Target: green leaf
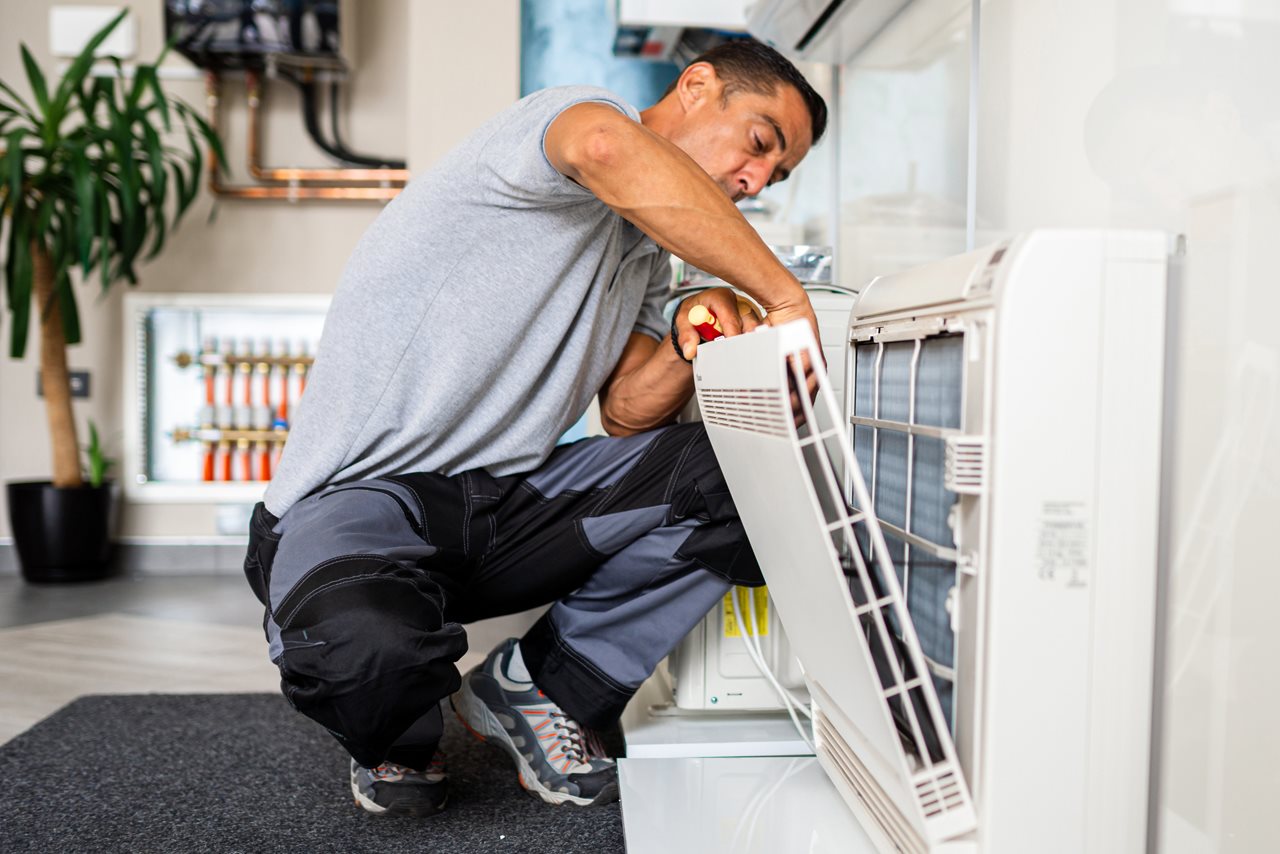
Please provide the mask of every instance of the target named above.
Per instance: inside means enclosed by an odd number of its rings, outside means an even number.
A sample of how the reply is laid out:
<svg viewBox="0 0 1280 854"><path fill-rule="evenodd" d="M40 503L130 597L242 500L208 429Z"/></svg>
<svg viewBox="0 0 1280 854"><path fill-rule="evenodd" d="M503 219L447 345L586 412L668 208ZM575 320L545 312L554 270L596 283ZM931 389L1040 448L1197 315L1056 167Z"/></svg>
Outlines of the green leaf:
<svg viewBox="0 0 1280 854"><path fill-rule="evenodd" d="M110 201L110 185L103 181L103 193L99 197L99 249L97 262L100 266L101 280L101 286L104 291L110 286L110 239L112 223Z"/></svg>
<svg viewBox="0 0 1280 854"><path fill-rule="evenodd" d="M10 310L12 314L11 341L10 355L14 358L21 358L25 351L30 317L32 278L33 271L29 241L29 211L19 206L10 224L8 291Z"/></svg>
<svg viewBox="0 0 1280 854"><path fill-rule="evenodd" d="M151 89L155 102L154 106L160 113L163 127L166 132L171 131L171 122L169 104L169 100L160 82L156 66L146 66L148 84ZM156 60L158 65L161 60ZM143 69L139 69L140 74Z"/></svg>
<svg viewBox="0 0 1280 854"><path fill-rule="evenodd" d="M25 128L19 128L9 133L5 140L7 149L5 158L8 162L9 171L8 178L8 191L15 207L23 197L22 190L24 176L25 156L22 147L22 140L29 134Z"/></svg>
<svg viewBox="0 0 1280 854"><path fill-rule="evenodd" d="M41 113L48 114L49 98L45 78L34 58L25 44L20 44L20 51L27 76L37 107Z"/></svg>
<svg viewBox="0 0 1280 854"><path fill-rule="evenodd" d="M151 197L148 203L153 207L162 208L167 192L167 177L164 167L165 163L163 144L157 132L148 124L142 124L144 146L150 169L150 189Z"/></svg>
<svg viewBox="0 0 1280 854"><path fill-rule="evenodd" d="M19 120L21 117L15 114L13 115L8 115L0 121L0 136L3 136L7 131L9 126L15 121Z"/></svg>
<svg viewBox="0 0 1280 854"><path fill-rule="evenodd" d="M222 169L229 169L220 138L207 121L188 105L180 101L175 100L175 106L183 113L184 117L195 123L200 134L213 151L216 161Z"/></svg>
<svg viewBox="0 0 1280 854"><path fill-rule="evenodd" d="M148 208L154 212L153 217L154 235L150 251L146 257L147 261L155 257L163 247L166 235L165 201L167 193L167 176L162 143L158 135L150 125L143 123L144 140L150 165L150 178Z"/></svg>
<svg viewBox="0 0 1280 854"><path fill-rule="evenodd" d="M139 197L141 181L132 153L132 132L123 116L113 102L109 107L111 130L111 155L118 166L120 184L117 195L120 204L121 218L120 222L121 230L118 261L120 269L132 280L132 265L145 237L145 209L139 207Z"/></svg>
<svg viewBox="0 0 1280 854"><path fill-rule="evenodd" d="M69 273L64 268L58 276L55 285L55 295L61 314L65 338L68 345L80 343L81 339L81 329L76 300Z"/></svg>
<svg viewBox="0 0 1280 854"><path fill-rule="evenodd" d="M88 462L88 478L91 485L95 487L101 486L108 472L115 465L115 460L106 455L97 427L93 420L89 418L90 443L84 448Z"/></svg>
<svg viewBox="0 0 1280 854"><path fill-rule="evenodd" d="M51 232L49 227L55 213L55 204L56 196L45 196L38 205L33 235L38 236L48 235Z"/></svg>
<svg viewBox="0 0 1280 854"><path fill-rule="evenodd" d="M192 130L188 126L187 135L190 146L190 155L187 159L190 167L190 173L186 196L178 200L179 205L178 209L179 213L185 212L194 200L199 191L200 183L203 178L204 162L202 148L197 141Z"/></svg>
<svg viewBox="0 0 1280 854"><path fill-rule="evenodd" d="M89 272L93 237L95 232L95 217L98 207L95 202L95 177L91 171L89 162L82 148L72 149L71 168L75 185L76 207L75 221L77 240L77 252L83 272L87 277Z"/></svg>
<svg viewBox="0 0 1280 854"><path fill-rule="evenodd" d="M31 107L17 92L0 79L0 90L7 94L16 102L15 107L34 122L38 122Z"/></svg>
<svg viewBox="0 0 1280 854"><path fill-rule="evenodd" d="M177 186L175 212L173 218L172 225L176 229L186 211L186 207L182 205L182 201L187 195L186 179L180 162L170 162L169 166L175 182Z"/></svg>

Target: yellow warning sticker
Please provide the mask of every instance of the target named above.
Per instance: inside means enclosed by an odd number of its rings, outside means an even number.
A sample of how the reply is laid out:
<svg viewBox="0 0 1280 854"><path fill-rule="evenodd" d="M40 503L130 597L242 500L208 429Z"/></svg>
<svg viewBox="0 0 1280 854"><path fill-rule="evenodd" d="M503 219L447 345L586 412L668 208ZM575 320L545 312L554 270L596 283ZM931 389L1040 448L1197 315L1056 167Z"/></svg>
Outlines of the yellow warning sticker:
<svg viewBox="0 0 1280 854"><path fill-rule="evenodd" d="M724 637L729 638L739 637L742 631L734 614L732 596L738 596L738 609L744 621L751 620L750 604L754 602L756 630L753 634L760 636L768 636L768 587L761 586L756 588L734 587L722 600L723 625Z"/></svg>

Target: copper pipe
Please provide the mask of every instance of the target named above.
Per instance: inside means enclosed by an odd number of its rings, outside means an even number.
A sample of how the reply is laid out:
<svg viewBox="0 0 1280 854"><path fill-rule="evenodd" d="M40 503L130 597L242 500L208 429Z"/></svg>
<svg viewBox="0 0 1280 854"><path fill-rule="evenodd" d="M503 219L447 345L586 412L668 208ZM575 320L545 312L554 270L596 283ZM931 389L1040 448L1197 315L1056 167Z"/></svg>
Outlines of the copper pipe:
<svg viewBox="0 0 1280 854"><path fill-rule="evenodd" d="M246 82L248 93L248 148L247 163L250 174L257 180L283 182L390 182L402 187L410 178L409 170L403 169L377 168L288 168L266 167L261 166L260 147L259 114L262 90L261 77L257 71L246 71Z"/></svg>
<svg viewBox="0 0 1280 854"><path fill-rule="evenodd" d="M258 199L270 199L292 201L320 199L331 200L359 200L388 201L397 196L403 187L397 186L333 186L323 187L293 184L280 186L250 186L221 184L216 156L211 145L208 156L208 185L211 192L223 198ZM216 131L218 127L218 107L220 99L220 79L218 73L210 71L206 75L206 100L209 125Z"/></svg>

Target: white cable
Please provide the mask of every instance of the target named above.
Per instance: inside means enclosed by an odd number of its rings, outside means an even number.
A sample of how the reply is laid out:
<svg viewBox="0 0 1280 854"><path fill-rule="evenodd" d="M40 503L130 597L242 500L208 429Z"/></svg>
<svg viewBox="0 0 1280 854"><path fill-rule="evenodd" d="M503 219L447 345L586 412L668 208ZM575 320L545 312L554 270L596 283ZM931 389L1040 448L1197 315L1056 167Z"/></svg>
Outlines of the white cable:
<svg viewBox="0 0 1280 854"><path fill-rule="evenodd" d="M797 710L811 719L811 713L782 686L764 660L762 648L760 644L759 626L755 610L753 593L748 593L747 599L750 619L749 625L755 651L755 660L762 673L778 693L798 733L808 748L816 753L816 749L813 742L796 715Z"/></svg>
<svg viewBox="0 0 1280 854"><path fill-rule="evenodd" d="M742 615L737 600L737 588L730 590L731 605L739 628L739 635L749 656L766 679L778 693L798 735L810 750L816 753L816 749L811 738L806 732L796 713L798 705L805 715L811 717L811 713L800 704L796 703L790 692L782 687L764 661L761 650L752 644L746 622L742 619ZM749 594L748 602L752 619L751 627L756 630L755 638L758 642L758 627L755 622L754 602L750 597L754 594Z"/></svg>
<svg viewBox="0 0 1280 854"><path fill-rule="evenodd" d="M751 852L758 850L752 847L758 822L762 813L764 804L771 800L774 796L790 778L803 771L815 760L811 757L798 757L792 759L783 773L779 774L767 788L758 789L740 814L751 818L745 822L739 821L735 827L734 833L727 851L732 852L742 851ZM738 841L744 827L748 828L744 847L738 847Z"/></svg>
<svg viewBox="0 0 1280 854"><path fill-rule="evenodd" d="M753 659L774 687L782 697L784 704L790 701L801 714L810 719L812 714L807 704L783 686L765 662L763 649L760 640L759 625L754 602L754 594L750 593L746 598L748 603L750 636L753 641L756 655Z"/></svg>

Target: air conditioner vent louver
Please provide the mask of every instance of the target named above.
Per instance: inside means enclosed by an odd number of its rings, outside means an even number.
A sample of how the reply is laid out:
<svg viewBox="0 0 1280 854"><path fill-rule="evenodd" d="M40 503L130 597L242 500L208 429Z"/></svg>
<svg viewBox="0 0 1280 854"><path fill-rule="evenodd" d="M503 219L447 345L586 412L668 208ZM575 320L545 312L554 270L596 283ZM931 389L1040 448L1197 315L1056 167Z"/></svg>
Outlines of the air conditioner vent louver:
<svg viewBox="0 0 1280 854"><path fill-rule="evenodd" d="M926 852L928 847L912 830L902 815L875 781L874 777L858 758L855 752L832 725L819 707L815 707L813 720L817 746L820 756L828 760L828 766L836 770L864 804L882 830L898 850L904 852Z"/></svg>
<svg viewBox="0 0 1280 854"><path fill-rule="evenodd" d="M963 796L953 773L947 773L940 776L937 780L923 779L916 783L916 791L923 812L930 817L940 814L950 808L960 806L963 802Z"/></svg>
<svg viewBox="0 0 1280 854"><path fill-rule="evenodd" d="M783 438L789 437L789 423L791 416L787 403L779 391L767 389L748 389L720 388L701 392L699 402L704 422L735 429L745 430Z"/></svg>
<svg viewBox="0 0 1280 854"><path fill-rule="evenodd" d="M985 491L985 474L986 438L981 436L948 436L945 443L944 476L944 486L956 494L977 495Z"/></svg>

